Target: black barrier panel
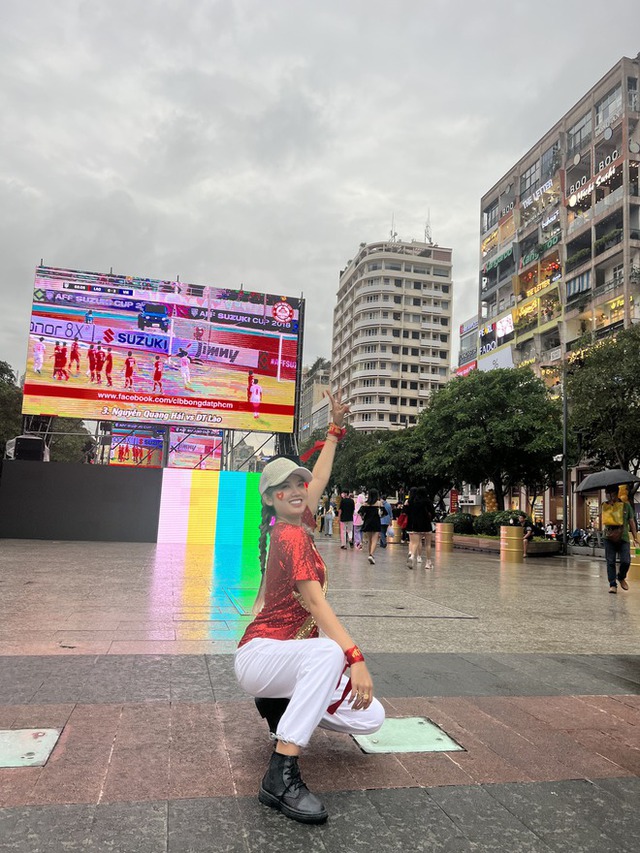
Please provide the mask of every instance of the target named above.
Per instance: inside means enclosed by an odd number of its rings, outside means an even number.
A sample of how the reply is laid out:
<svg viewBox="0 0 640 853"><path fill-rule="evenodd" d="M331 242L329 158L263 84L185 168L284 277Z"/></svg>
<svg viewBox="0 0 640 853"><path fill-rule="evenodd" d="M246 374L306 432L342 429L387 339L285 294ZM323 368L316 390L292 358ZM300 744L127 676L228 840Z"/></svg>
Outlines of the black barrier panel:
<svg viewBox="0 0 640 853"><path fill-rule="evenodd" d="M26 461L3 460L0 482L0 538L89 541L156 542L157 537L163 469L133 469L84 464L43 463Z"/></svg>

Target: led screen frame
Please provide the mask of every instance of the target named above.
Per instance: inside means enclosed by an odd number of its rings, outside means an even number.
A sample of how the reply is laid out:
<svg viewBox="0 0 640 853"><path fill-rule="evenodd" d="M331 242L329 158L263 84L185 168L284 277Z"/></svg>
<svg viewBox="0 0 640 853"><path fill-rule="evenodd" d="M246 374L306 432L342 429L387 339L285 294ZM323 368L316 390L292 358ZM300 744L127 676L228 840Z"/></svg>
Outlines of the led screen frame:
<svg viewBox="0 0 640 853"><path fill-rule="evenodd" d="M150 279L39 266L36 271L22 414L44 414L83 419L179 426L291 433L294 429L302 340L303 299Z"/></svg>

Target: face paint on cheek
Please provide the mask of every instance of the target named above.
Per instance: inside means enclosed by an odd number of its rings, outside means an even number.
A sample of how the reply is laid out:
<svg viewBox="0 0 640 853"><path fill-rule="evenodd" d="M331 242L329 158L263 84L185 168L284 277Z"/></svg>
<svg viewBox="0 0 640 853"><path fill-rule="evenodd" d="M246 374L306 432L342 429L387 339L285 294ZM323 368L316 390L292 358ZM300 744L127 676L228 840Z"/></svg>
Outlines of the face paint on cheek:
<svg viewBox="0 0 640 853"><path fill-rule="evenodd" d="M280 491L276 493L276 497L280 500L282 500L284 496L284 492L282 491Z"/></svg>

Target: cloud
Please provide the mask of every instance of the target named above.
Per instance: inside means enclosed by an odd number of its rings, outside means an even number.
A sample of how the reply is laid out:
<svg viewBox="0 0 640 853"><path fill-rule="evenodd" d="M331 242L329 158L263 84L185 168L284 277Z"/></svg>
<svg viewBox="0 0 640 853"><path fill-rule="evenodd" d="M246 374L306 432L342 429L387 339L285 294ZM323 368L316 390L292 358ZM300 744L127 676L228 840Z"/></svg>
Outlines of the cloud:
<svg viewBox="0 0 640 853"><path fill-rule="evenodd" d="M0 77L0 107L4 119L0 147L0 289L4 305L0 357L23 369L33 272L40 258L52 265L225 285L307 297L306 361L330 355L332 314L340 271L361 243L385 238L394 219L400 238L421 240L429 212L435 241L453 248L456 324L476 310L480 196L624 54L635 55L634 35L621 34L619 20L633 20L637 4L621 0L611 21L594 2L539 3L497 2L472 9L450 2L335 0L235 0L156 0L24 2L9 0L3 4ZM586 44L592 45L589 62L583 61Z"/></svg>

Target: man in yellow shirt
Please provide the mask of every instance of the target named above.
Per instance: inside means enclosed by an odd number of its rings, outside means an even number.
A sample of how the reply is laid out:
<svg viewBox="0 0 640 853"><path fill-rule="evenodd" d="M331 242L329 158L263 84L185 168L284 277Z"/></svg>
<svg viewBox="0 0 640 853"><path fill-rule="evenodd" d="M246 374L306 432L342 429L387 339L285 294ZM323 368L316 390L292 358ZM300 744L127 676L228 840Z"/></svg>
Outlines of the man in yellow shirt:
<svg viewBox="0 0 640 853"><path fill-rule="evenodd" d="M604 540L605 554L610 593L617 593L617 581L623 590L628 590L628 583L626 579L630 564L630 532L637 545L638 544L636 524L633 509L629 503L621 501L618 494L618 486L608 486L605 491L607 499L602 505L601 510L602 528L604 532ZM616 559L619 554L619 569L616 574Z"/></svg>

